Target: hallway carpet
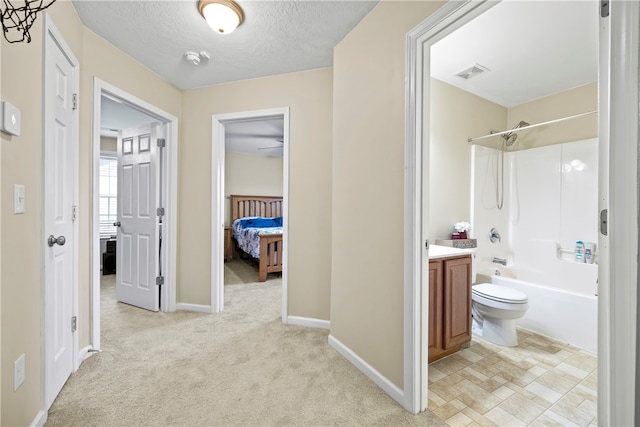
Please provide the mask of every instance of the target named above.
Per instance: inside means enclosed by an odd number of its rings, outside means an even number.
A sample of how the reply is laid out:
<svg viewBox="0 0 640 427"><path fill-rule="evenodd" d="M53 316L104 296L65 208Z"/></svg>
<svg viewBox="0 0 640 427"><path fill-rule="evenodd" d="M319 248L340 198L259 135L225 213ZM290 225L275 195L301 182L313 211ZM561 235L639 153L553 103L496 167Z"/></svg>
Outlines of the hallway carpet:
<svg viewBox="0 0 640 427"><path fill-rule="evenodd" d="M408 413L327 344L328 331L281 324L281 279L277 275L262 283L253 282L252 268L239 259L225 264L225 311L219 314L207 314L179 311L172 313L154 313L116 302L114 293L114 276L104 276L102 295L102 351L91 356L69 380L50 409L46 426L275 426L375 425L386 426L413 425L445 425L430 412L415 416Z"/></svg>

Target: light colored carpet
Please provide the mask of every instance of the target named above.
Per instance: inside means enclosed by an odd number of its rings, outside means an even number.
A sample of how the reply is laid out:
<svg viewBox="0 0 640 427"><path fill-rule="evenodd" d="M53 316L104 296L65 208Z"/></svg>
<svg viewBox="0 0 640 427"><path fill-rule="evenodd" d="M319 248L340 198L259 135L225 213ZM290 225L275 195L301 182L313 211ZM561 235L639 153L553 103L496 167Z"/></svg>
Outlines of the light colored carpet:
<svg viewBox="0 0 640 427"><path fill-rule="evenodd" d="M174 313L153 313L117 302L114 298L114 276L104 276L102 296L102 351L89 358L69 380L49 411L47 426L155 426L175 425L188 426L210 425L231 426L240 425L263 426L281 425L304 426L345 425L445 425L430 412L414 416L409 414L327 344L328 331L282 324L280 317L281 303L281 280L277 275L264 283L243 282L256 279L250 274L253 267L238 259L225 265L225 312L218 314L203 314L179 311Z"/></svg>

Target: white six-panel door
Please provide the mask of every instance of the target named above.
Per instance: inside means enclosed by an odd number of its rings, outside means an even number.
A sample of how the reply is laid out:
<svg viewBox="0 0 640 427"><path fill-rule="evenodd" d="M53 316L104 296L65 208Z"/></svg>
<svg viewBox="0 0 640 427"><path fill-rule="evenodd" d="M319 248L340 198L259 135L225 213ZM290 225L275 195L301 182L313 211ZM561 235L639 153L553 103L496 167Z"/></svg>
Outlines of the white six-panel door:
<svg viewBox="0 0 640 427"><path fill-rule="evenodd" d="M117 277L116 296L118 301L154 311L159 310L159 286L155 283L159 273L159 217L157 212L159 196L159 168L157 158L157 123L120 131L117 143L118 165L118 220L116 273Z"/></svg>
<svg viewBox="0 0 640 427"><path fill-rule="evenodd" d="M45 404L48 409L74 369L73 327L74 323L73 301L74 295L75 244L74 227L74 175L77 168L74 151L77 138L76 132L77 122L73 96L77 83L77 70L50 34L46 39L45 72L45 104L44 173L44 231L43 235L44 257L44 304Z"/></svg>

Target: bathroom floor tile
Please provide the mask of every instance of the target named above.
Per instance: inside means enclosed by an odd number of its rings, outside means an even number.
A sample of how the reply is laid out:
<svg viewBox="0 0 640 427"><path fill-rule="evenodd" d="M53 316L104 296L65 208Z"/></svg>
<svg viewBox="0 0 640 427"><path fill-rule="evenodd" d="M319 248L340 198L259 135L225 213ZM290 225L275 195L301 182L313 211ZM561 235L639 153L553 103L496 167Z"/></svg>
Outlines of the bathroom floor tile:
<svg viewBox="0 0 640 427"><path fill-rule="evenodd" d="M518 347L502 347L474 338L469 347L429 365L429 409L451 426L540 426L597 425L597 358L581 350L532 333L518 330L519 343Z"/></svg>

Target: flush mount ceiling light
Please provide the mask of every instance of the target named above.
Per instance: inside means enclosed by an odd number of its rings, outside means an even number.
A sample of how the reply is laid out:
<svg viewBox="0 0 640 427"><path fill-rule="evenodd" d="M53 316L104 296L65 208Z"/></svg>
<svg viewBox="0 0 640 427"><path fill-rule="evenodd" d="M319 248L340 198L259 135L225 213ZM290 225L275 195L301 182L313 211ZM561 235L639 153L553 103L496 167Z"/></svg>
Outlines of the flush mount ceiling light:
<svg viewBox="0 0 640 427"><path fill-rule="evenodd" d="M213 30L221 34L228 34L234 31L243 21L243 12L239 5L232 0L199 0L199 11Z"/></svg>

